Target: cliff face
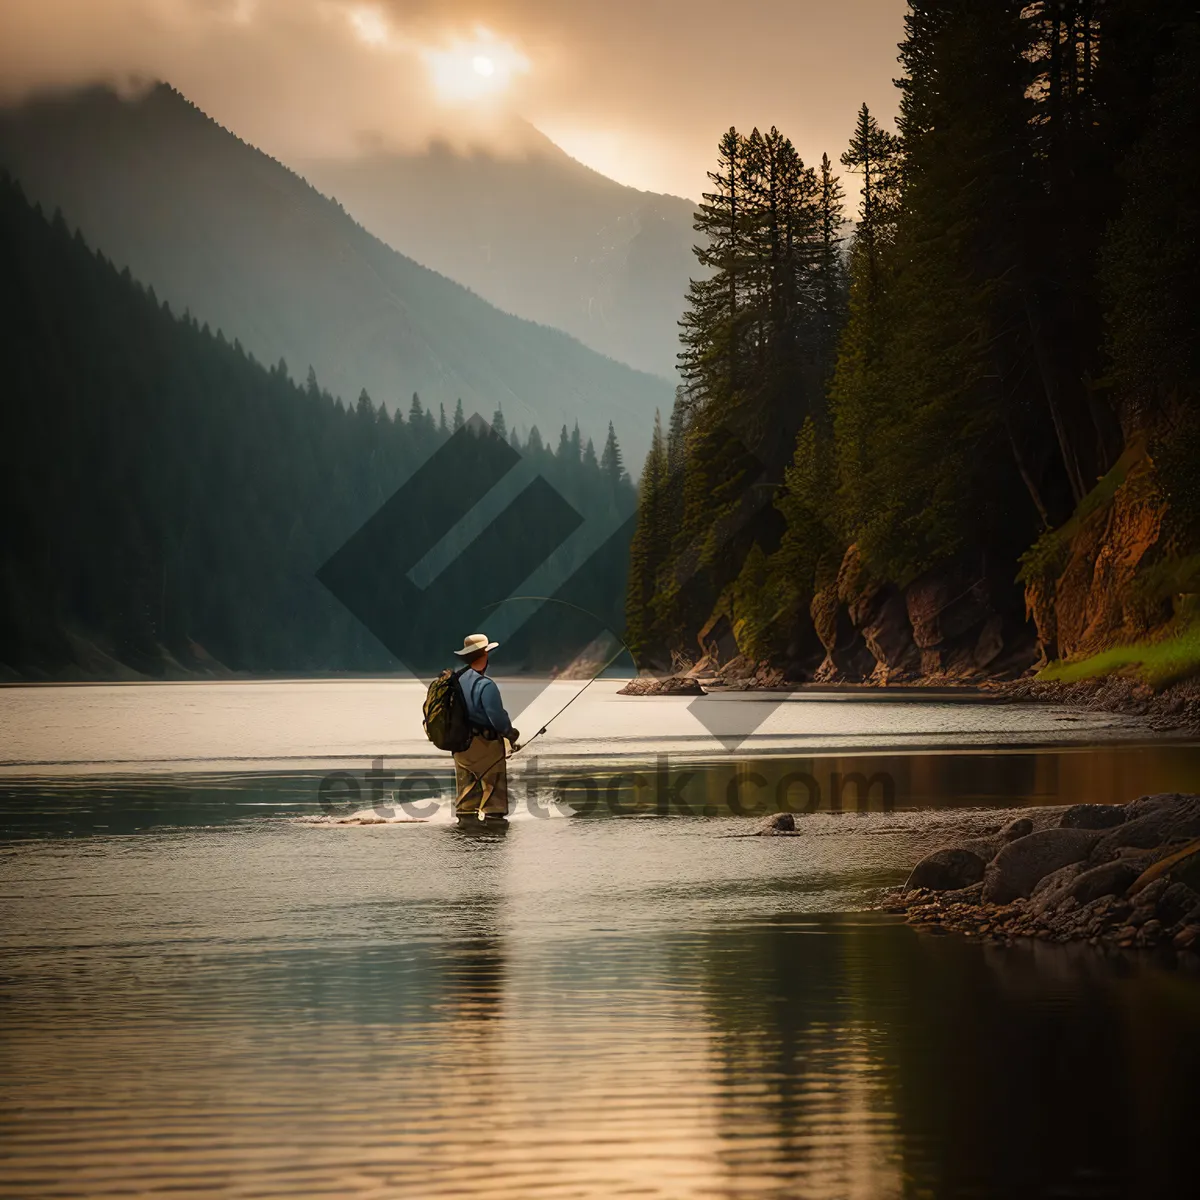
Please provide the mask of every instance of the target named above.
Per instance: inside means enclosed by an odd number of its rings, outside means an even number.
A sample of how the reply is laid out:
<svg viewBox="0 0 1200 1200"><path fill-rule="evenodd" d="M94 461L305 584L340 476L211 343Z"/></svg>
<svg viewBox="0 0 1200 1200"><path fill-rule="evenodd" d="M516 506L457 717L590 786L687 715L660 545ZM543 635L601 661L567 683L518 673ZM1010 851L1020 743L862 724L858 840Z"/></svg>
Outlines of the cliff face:
<svg viewBox="0 0 1200 1200"><path fill-rule="evenodd" d="M1034 660L1033 638L1013 616L1013 586L984 562L956 562L926 573L903 589L872 580L864 568L856 545L845 552L836 581L814 595L811 607L813 621L826 656L814 677L816 681L858 681L879 684L915 681L952 682L1019 674Z"/></svg>
<svg viewBox="0 0 1200 1200"><path fill-rule="evenodd" d="M1196 562L1177 556L1167 531L1169 507L1144 442L1136 441L1082 502L1068 523L1043 535L1023 558L1017 580L1011 578L1011 564L992 564L978 558L943 564L903 588L871 578L855 545L846 550L835 577L815 593L810 606L812 648L788 663L774 662L757 670L762 683L770 676L818 682L905 683L964 683L1018 678L1055 661L1079 661L1109 649L1154 639L1173 631L1189 608ZM737 644L738 614L727 610L705 627L700 640L706 666L732 682L754 674L755 667Z"/></svg>
<svg viewBox="0 0 1200 1200"><path fill-rule="evenodd" d="M1025 584L1027 612L1037 631L1040 665L1059 659L1080 659L1109 648L1151 637L1170 623L1175 611L1170 579L1172 558L1163 533L1168 506L1156 482L1154 463L1141 442L1133 444L1086 498L1068 524L1043 536L1024 558L1021 577Z"/></svg>
<svg viewBox="0 0 1200 1200"><path fill-rule="evenodd" d="M699 633L700 673L743 684L752 677L764 686L785 680L885 684L906 683L958 683L993 678L1013 678L1030 668L1038 654L1032 627L1022 617L1021 594L1007 574L979 560L950 563L923 575L904 588L873 579L863 564L857 545L846 549L835 576L812 597L806 645L794 646L782 660L757 665L737 642L741 626L735 603L728 598Z"/></svg>

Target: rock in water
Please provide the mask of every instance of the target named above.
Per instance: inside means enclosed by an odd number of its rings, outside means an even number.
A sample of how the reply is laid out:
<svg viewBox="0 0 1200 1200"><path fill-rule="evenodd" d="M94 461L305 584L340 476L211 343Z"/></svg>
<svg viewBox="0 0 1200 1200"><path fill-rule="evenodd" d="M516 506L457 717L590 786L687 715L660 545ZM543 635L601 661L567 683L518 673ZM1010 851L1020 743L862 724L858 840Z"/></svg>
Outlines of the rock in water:
<svg viewBox="0 0 1200 1200"><path fill-rule="evenodd" d="M782 812L771 815L763 820L755 832L760 835L770 836L778 834L795 832L795 819L793 814L788 812Z"/></svg>
<svg viewBox="0 0 1200 1200"><path fill-rule="evenodd" d="M986 868L985 860L977 854L964 848L949 848L936 851L927 856L916 865L905 885L906 890L921 888L933 891L955 891L969 887L983 879Z"/></svg>
<svg viewBox="0 0 1200 1200"><path fill-rule="evenodd" d="M662 678L645 677L632 680L618 691L617 695L646 696L677 695L705 695L705 690L698 680L680 675L674 675Z"/></svg>
<svg viewBox="0 0 1200 1200"><path fill-rule="evenodd" d="M987 866L984 880L983 897L986 902L1004 904L1016 899L1029 897L1040 880L1054 871L1086 858L1101 835L1095 831L1057 828L1037 831L1007 844Z"/></svg>

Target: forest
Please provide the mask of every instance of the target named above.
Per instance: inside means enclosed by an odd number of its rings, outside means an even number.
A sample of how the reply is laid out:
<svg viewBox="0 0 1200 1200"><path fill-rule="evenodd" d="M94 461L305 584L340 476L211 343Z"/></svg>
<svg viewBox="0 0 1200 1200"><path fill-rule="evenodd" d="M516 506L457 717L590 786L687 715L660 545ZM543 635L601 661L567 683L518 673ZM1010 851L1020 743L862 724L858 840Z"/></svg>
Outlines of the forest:
<svg viewBox="0 0 1200 1200"><path fill-rule="evenodd" d="M910 0L900 54L899 115L893 131L862 106L838 179L828 157L808 167L779 130L725 133L696 222L703 279L692 284L681 326L683 382L666 433L658 426L641 481L627 602L628 633L643 668L666 669L705 655L746 672L765 665L779 678L899 680L1011 673L1108 652L1123 644L1179 638L1193 628L1200 581L1200 304L1200 16L1181 0Z"/></svg>
<svg viewBox="0 0 1200 1200"><path fill-rule="evenodd" d="M171 677L200 674L397 670L396 658L318 580L318 569L465 423L463 410L431 412L416 394L393 414L363 391L349 407L323 389L311 368L304 386L293 381L286 362L263 368L234 341L168 306L93 250L57 214L50 219L25 199L17 182L0 176L0 298L5 396L0 412L0 496L8 519L0 580L0 672L22 678ZM479 436L508 439L529 476L540 475L583 520L619 530L635 508L635 496L612 425L602 451L565 426L550 446L535 426L520 438L497 410ZM521 666L562 667L582 646L577 634L550 624ZM513 545L494 539L473 561L483 575L514 551ZM424 661L403 663L411 670L443 665L452 646L428 644ZM623 575L609 573L604 583L618 612L624 591ZM437 512L413 511L406 515L415 528L437 518ZM584 552L565 544L555 553L583 560Z"/></svg>

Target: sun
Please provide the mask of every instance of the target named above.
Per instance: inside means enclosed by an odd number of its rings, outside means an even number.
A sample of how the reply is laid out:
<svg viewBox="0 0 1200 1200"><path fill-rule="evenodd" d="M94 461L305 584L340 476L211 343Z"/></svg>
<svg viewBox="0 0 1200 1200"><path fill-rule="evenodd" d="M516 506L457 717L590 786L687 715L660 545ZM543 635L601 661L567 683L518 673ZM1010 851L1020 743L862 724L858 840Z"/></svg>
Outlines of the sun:
<svg viewBox="0 0 1200 1200"><path fill-rule="evenodd" d="M476 103L500 96L509 90L516 78L530 69L530 62L518 49L482 27L477 27L469 38L457 37L439 47L425 49L423 56L435 93L443 102L453 104Z"/></svg>

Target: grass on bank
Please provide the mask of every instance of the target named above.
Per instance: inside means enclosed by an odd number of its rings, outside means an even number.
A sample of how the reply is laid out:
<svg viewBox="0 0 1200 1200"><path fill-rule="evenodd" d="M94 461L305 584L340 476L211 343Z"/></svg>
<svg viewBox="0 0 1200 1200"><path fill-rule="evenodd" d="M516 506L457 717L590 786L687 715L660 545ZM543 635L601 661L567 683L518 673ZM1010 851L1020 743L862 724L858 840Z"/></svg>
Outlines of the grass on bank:
<svg viewBox="0 0 1200 1200"><path fill-rule="evenodd" d="M1079 662L1055 662L1048 665L1038 674L1037 679L1067 683L1119 673L1137 678L1158 690L1185 678L1200 674L1200 619L1194 619L1175 635L1159 640L1114 647Z"/></svg>

